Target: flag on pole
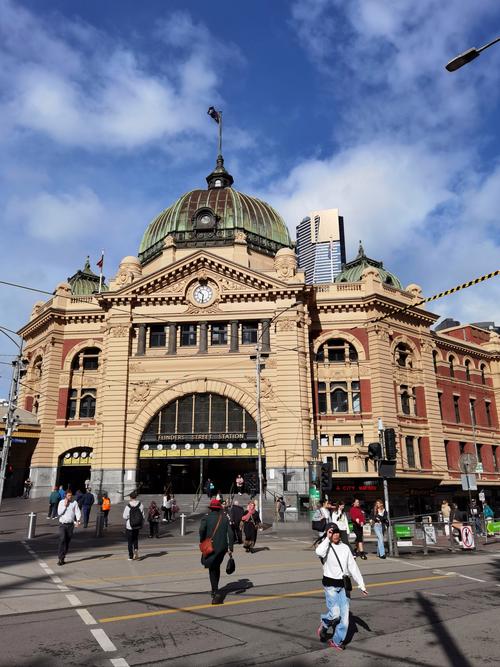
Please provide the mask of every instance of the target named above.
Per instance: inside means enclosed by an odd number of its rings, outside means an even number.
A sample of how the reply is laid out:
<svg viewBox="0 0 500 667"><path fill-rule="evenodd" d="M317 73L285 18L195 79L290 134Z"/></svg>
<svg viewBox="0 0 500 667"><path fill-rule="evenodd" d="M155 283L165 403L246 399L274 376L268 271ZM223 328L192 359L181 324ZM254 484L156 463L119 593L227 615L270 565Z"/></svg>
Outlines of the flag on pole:
<svg viewBox="0 0 500 667"><path fill-rule="evenodd" d="M220 124L221 116L220 112L216 110L213 106L209 107L209 108L207 112L218 124Z"/></svg>
<svg viewBox="0 0 500 667"><path fill-rule="evenodd" d="M103 269L104 257L104 252L103 250L100 259L97 261L96 266L100 269L101 273Z"/></svg>

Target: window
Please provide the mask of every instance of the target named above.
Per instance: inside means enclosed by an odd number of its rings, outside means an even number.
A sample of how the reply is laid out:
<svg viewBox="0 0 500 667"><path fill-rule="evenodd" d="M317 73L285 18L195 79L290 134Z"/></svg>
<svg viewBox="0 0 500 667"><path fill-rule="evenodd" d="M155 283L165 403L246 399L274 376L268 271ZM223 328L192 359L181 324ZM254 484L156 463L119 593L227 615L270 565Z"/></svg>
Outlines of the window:
<svg viewBox="0 0 500 667"><path fill-rule="evenodd" d="M493 446L492 449L494 472L499 472L498 460L497 455L498 450L498 446Z"/></svg>
<svg viewBox="0 0 500 667"><path fill-rule="evenodd" d="M454 358L455 357L451 356L449 358L449 369L450 377L454 378L455 377L454 364Z"/></svg>
<svg viewBox="0 0 500 667"><path fill-rule="evenodd" d="M38 357L35 361L33 367L33 380L36 381L41 379L42 375L42 366L43 362L42 357Z"/></svg>
<svg viewBox="0 0 500 667"><path fill-rule="evenodd" d="M403 414L410 415L411 410L410 409L410 395L408 391L408 387L405 385L401 385L401 409Z"/></svg>
<svg viewBox="0 0 500 667"><path fill-rule="evenodd" d="M87 388L81 390L80 407L79 411L79 415L80 419L90 419L94 418L95 414L96 404L96 390Z"/></svg>
<svg viewBox="0 0 500 667"><path fill-rule="evenodd" d="M454 407L455 419L456 423L460 423L461 419L460 412L459 400L459 396L455 395L453 397Z"/></svg>
<svg viewBox="0 0 500 667"><path fill-rule="evenodd" d="M323 447L328 447L329 443L329 436L326 434L321 434L320 437L320 446Z"/></svg>
<svg viewBox="0 0 500 667"><path fill-rule="evenodd" d="M150 347L165 347L166 343L166 338L165 325L150 325Z"/></svg>
<svg viewBox="0 0 500 667"><path fill-rule="evenodd" d="M445 451L447 466L448 470L451 470L451 463L450 448L449 441L445 440L444 443Z"/></svg>
<svg viewBox="0 0 500 667"><path fill-rule="evenodd" d="M349 472L348 465L348 457L342 456L338 458L338 472L341 473L347 473Z"/></svg>
<svg viewBox="0 0 500 667"><path fill-rule="evenodd" d="M407 463L409 468L416 468L415 456L414 445L414 438L411 436L407 436L405 439L406 445L406 449Z"/></svg>
<svg viewBox="0 0 500 667"><path fill-rule="evenodd" d="M358 445L363 445L364 443L364 439L363 434L356 434L354 440L355 444Z"/></svg>
<svg viewBox="0 0 500 667"><path fill-rule="evenodd" d="M326 414L327 410L326 384L325 382L318 382L318 410L320 414Z"/></svg>
<svg viewBox="0 0 500 667"><path fill-rule="evenodd" d="M76 415L77 401L77 389L72 389L74 390L70 390L68 400L67 419L74 419Z"/></svg>
<svg viewBox="0 0 500 667"><path fill-rule="evenodd" d="M358 355L354 346L350 343L342 339L328 339L318 350L315 361L331 363L343 363L347 361L354 362L358 360Z"/></svg>
<svg viewBox="0 0 500 667"><path fill-rule="evenodd" d="M438 392L437 397L438 395L438 400L440 415L441 419L443 418L442 401L442 393L440 392Z"/></svg>
<svg viewBox="0 0 500 667"><path fill-rule="evenodd" d="M485 401L485 408L486 414L487 424L490 428L492 426L491 411L491 405L489 401Z"/></svg>
<svg viewBox="0 0 500 667"><path fill-rule="evenodd" d="M459 442L459 449L460 455L461 455L465 453L466 443L464 442Z"/></svg>
<svg viewBox="0 0 500 667"><path fill-rule="evenodd" d="M486 384L486 380L485 375L486 367L483 363L480 367L481 375L481 381L483 385Z"/></svg>
<svg viewBox="0 0 500 667"><path fill-rule="evenodd" d="M369 472L369 464L370 460L369 457L365 457L364 462L364 468L365 472Z"/></svg>
<svg viewBox="0 0 500 667"><path fill-rule="evenodd" d="M470 399L469 402L471 422L474 427L476 424L475 402L475 399Z"/></svg>
<svg viewBox="0 0 500 667"><path fill-rule="evenodd" d="M99 360L100 350L97 348L94 347L90 348L86 348L79 352L72 360L71 368L73 371L84 370L97 370L99 365Z"/></svg>
<svg viewBox="0 0 500 667"><path fill-rule="evenodd" d="M258 322L243 322L242 325L242 339L241 337L242 344L256 344L258 341Z"/></svg>
<svg viewBox="0 0 500 667"><path fill-rule="evenodd" d="M482 464L483 462L482 452L483 446L479 444L476 447L477 453L477 457L478 463Z"/></svg>
<svg viewBox="0 0 500 667"><path fill-rule="evenodd" d="M345 382L330 383L330 392L331 408L333 413L343 413L348 412L348 402L347 383Z"/></svg>
<svg viewBox="0 0 500 667"><path fill-rule="evenodd" d="M399 343L395 349L395 358L396 364L402 367L411 368L413 367L412 353L411 349L407 344L403 343Z"/></svg>
<svg viewBox="0 0 500 667"><path fill-rule="evenodd" d="M352 402L352 411L356 413L361 412L361 403L360 382L358 381L351 382Z"/></svg>
<svg viewBox="0 0 500 667"><path fill-rule="evenodd" d="M33 399L33 403L32 410L31 410L34 414L38 414L40 398L40 394L36 394Z"/></svg>
<svg viewBox="0 0 500 667"><path fill-rule="evenodd" d="M333 442L334 446L350 446L351 442L351 439L349 434L335 434L333 437Z"/></svg>
<svg viewBox="0 0 500 667"><path fill-rule="evenodd" d="M211 327L211 344L215 346L220 345L227 345L227 324L215 323Z"/></svg>
<svg viewBox="0 0 500 667"><path fill-rule="evenodd" d="M467 360L465 362L466 380L470 382L471 381L470 368L470 362L471 361Z"/></svg>
<svg viewBox="0 0 500 667"><path fill-rule="evenodd" d="M180 346L196 346L197 342L197 328L195 324L181 324L180 329Z"/></svg>
<svg viewBox="0 0 500 667"><path fill-rule="evenodd" d="M438 353L435 349L432 354L433 360L433 365L435 373L437 374L438 370L437 363L438 357Z"/></svg>

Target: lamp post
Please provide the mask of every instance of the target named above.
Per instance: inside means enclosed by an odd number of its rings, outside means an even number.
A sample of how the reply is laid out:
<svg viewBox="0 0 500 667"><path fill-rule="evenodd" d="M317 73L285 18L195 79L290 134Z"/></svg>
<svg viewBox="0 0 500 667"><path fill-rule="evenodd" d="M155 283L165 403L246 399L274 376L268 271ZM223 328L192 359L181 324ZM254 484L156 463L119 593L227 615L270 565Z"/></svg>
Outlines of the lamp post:
<svg viewBox="0 0 500 667"><path fill-rule="evenodd" d="M455 71L478 57L480 53L500 41L500 37L497 38L477 49L474 47L460 54L447 63L445 67L449 72Z"/></svg>
<svg viewBox="0 0 500 667"><path fill-rule="evenodd" d="M297 301L283 309L278 313L268 322L264 325L261 332L257 339L255 353L250 358L256 362L256 421L257 439L258 461L258 479L259 501L259 511L261 520L263 523L263 482L262 459L262 439L261 416L261 362L262 358L267 358L268 352L262 352L261 343L262 338L265 332L264 326L269 330L270 327L275 320L285 312L303 303L301 301Z"/></svg>
<svg viewBox="0 0 500 667"><path fill-rule="evenodd" d="M19 343L6 332L10 330L0 326L0 331L14 343L18 349L18 354L12 364L13 368L11 382L9 392L7 413L4 418L5 422L5 429L0 468L0 507L2 502L7 464L12 438L12 434L16 427L18 421L15 415L21 372L24 367L24 361L22 358L22 343Z"/></svg>

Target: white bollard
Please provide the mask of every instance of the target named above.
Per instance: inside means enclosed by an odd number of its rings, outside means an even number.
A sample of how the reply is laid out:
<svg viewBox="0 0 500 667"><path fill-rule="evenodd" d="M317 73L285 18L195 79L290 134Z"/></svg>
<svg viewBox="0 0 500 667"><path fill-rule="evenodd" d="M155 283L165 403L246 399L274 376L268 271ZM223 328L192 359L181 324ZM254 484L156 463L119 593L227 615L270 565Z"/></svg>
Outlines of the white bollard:
<svg viewBox="0 0 500 667"><path fill-rule="evenodd" d="M180 516L181 522L180 531L180 535L183 536L185 535L185 519L186 515L183 513L181 513Z"/></svg>
<svg viewBox="0 0 500 667"><path fill-rule="evenodd" d="M35 537L36 527L37 514L33 512L32 512L28 515L29 519L28 532L27 539L32 539Z"/></svg>

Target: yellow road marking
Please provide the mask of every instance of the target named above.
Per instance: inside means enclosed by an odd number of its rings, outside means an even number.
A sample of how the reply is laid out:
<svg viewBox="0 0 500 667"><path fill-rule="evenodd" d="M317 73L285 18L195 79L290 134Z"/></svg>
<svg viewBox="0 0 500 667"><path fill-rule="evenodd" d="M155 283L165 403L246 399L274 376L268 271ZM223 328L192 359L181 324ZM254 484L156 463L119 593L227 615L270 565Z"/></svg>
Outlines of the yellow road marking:
<svg viewBox="0 0 500 667"><path fill-rule="evenodd" d="M213 608L211 604L205 603L186 607L166 609L119 616L101 618L97 620L101 623L105 623L143 618L196 611L199 610ZM313 589L313 590L246 598L224 602L224 607L231 606L298 597L305 597L324 593L323 589ZM443 579L450 579L450 575L436 575L427 577L413 578L367 584L367 588L371 588L378 587Z"/></svg>

